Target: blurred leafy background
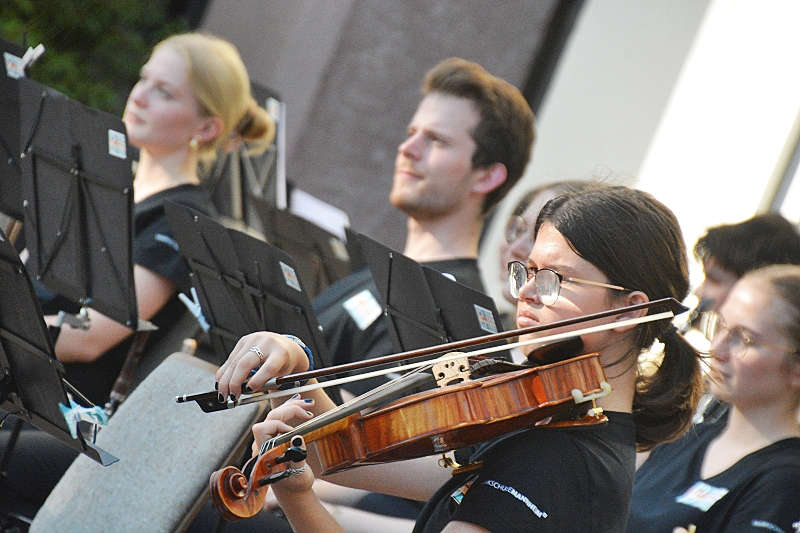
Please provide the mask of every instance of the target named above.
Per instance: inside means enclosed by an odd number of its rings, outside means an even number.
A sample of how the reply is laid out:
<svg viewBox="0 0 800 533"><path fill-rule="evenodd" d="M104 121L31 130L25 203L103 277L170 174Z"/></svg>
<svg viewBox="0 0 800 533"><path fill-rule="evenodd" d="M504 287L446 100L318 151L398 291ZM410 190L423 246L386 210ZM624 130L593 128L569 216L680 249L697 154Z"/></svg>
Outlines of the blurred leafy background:
<svg viewBox="0 0 800 533"><path fill-rule="evenodd" d="M118 115L122 113L128 92L137 79L140 67L146 60L153 45L170 34L189 30L199 22L206 2L165 0L0 0L0 37L25 48L42 43L47 50L28 72L29 77L53 88L89 106Z"/></svg>

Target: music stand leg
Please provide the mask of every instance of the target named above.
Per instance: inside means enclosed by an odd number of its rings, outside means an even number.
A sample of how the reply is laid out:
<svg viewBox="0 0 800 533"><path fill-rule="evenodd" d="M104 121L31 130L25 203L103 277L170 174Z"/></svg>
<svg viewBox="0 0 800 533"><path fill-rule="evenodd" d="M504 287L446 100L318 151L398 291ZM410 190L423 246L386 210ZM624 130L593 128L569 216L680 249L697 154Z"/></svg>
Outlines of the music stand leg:
<svg viewBox="0 0 800 533"><path fill-rule="evenodd" d="M23 420L16 417L13 423L15 425L10 429L11 433L6 447L0 460L0 478L4 478L8 476L8 467L12 453L21 431L23 423Z"/></svg>

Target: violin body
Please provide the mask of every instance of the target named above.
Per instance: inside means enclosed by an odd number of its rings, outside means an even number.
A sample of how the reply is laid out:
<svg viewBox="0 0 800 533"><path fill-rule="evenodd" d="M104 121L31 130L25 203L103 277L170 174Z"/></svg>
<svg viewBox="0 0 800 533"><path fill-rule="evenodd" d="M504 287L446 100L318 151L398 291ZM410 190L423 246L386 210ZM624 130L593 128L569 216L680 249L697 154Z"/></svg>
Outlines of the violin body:
<svg viewBox="0 0 800 533"><path fill-rule="evenodd" d="M584 396L601 393L604 374L597 355L593 354L574 358L565 362L511 372L418 393L396 401L368 414L349 416L345 426L309 443L308 448L322 467L322 474L330 474L349 467L409 459L436 454L469 446L535 423L574 405L573 389L578 389Z"/></svg>
<svg viewBox="0 0 800 533"><path fill-rule="evenodd" d="M304 434L308 452L322 468L323 475L357 466L403 460L436 454L476 444L518 429L529 427L548 417L571 408L578 401L607 393L608 388L598 354L590 354L555 363L478 379L419 393L397 400L367 414L355 413ZM283 443L261 455L253 467L249 479L235 467L227 467L213 474L210 483L214 502L221 514L228 520L252 516L261 510L267 490L264 480L286 469L284 464L277 462L289 444Z"/></svg>

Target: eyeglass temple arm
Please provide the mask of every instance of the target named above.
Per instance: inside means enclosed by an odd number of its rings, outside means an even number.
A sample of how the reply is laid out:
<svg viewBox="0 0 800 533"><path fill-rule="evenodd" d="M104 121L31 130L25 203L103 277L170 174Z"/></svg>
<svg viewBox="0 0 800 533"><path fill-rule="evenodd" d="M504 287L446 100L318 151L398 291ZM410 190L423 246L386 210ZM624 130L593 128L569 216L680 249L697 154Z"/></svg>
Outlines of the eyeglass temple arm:
<svg viewBox="0 0 800 533"><path fill-rule="evenodd" d="M595 286L613 289L618 290L625 291L630 290L620 286L593 281L587 280L581 278L569 277L565 277L564 280L569 281L582 283Z"/></svg>

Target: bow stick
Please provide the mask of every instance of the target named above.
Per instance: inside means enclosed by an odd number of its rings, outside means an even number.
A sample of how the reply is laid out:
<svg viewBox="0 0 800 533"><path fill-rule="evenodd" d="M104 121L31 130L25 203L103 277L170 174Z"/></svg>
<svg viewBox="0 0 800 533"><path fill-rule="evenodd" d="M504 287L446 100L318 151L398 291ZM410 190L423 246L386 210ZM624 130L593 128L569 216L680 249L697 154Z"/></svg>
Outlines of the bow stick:
<svg viewBox="0 0 800 533"><path fill-rule="evenodd" d="M543 343L578 335L673 317L675 313L682 313L688 309L672 298L664 298L658 300L581 316L544 325L528 327L444 344L372 359L304 372L271 379L265 384L264 388L272 388L320 376L327 375L419 357L509 338L572 325L641 309L645 309L662 305L668 306L671 310L657 315L648 315L639 318L613 322L593 327L505 345L467 353L470 357L532 344ZM204 393L176 396L176 402L180 403L196 401L204 412L213 412L257 401L280 397L384 374L416 366L423 366L430 363L426 361L402 367L393 367L315 384L301 386L267 394L259 393L233 401L219 402L216 391ZM444 361L464 356L460 355L447 358L441 358L436 361Z"/></svg>

